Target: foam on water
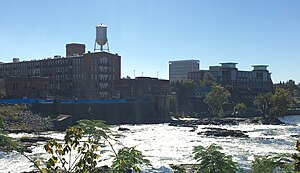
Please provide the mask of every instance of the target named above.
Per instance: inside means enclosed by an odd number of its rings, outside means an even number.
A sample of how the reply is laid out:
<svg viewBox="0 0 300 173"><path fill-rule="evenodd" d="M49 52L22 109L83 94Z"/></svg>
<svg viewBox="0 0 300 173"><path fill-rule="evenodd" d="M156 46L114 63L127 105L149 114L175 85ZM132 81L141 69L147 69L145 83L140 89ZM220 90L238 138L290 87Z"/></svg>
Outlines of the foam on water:
<svg viewBox="0 0 300 173"><path fill-rule="evenodd" d="M208 146L214 143L223 147L225 153L233 155L233 157L241 166L246 168L250 166L252 160L254 155L263 155L281 153L293 153L295 142L298 139L290 135L298 135L300 132L300 126L294 125L257 125L251 124L229 125L218 126L210 125L199 125L197 130L193 132L189 131L193 128L185 127L178 127L170 126L167 124L155 124L153 125L122 125L122 127L129 128L130 131L117 132L123 134L123 136L117 139L126 147L136 146L137 149L142 151L145 156L150 160L152 164L157 170L151 172L166 172L169 168L169 164L189 164L194 163L192 156L192 151L193 147L199 145ZM7 155L0 153L0 172L18 172L31 170L30 166L31 164L23 157L15 153ZM213 127L244 131L250 138L216 137L209 137L202 135L198 135L197 133L206 130L205 127ZM53 137L63 139L63 133L54 132L40 134L43 136ZM40 143L38 146L34 147L32 156L35 153L40 153L40 155L45 156L42 145L45 143ZM110 165L111 159L99 164L102 165ZM13 137L19 137L30 134L12 134ZM287 121L295 122L300 119L299 116ZM119 126L113 126L111 129L116 132ZM116 150L123 146L116 144Z"/></svg>

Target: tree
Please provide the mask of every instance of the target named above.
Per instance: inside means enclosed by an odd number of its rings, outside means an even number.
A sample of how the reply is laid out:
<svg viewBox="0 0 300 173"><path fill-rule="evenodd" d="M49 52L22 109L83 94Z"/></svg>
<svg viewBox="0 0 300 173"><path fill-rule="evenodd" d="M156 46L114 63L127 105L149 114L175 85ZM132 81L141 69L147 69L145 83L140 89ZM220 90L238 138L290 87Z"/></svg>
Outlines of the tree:
<svg viewBox="0 0 300 173"><path fill-rule="evenodd" d="M292 173L294 172L293 165L292 160L291 162L290 156L284 155L278 155L276 156L255 156L253 161L252 162L252 173L275 173L273 172L280 173Z"/></svg>
<svg viewBox="0 0 300 173"><path fill-rule="evenodd" d="M283 84L283 89L284 89L288 92L293 96L295 96L296 90L297 92L297 87L295 83L295 81L290 79L291 80L289 80Z"/></svg>
<svg viewBox="0 0 300 173"><path fill-rule="evenodd" d="M145 159L141 152L135 149L135 147L122 147L118 152L114 160L113 159L113 164L112 166L115 173L124 172L130 172L132 171L141 173L141 165L150 163L149 160Z"/></svg>
<svg viewBox="0 0 300 173"><path fill-rule="evenodd" d="M19 149L19 145L13 138L9 137L7 132L4 131L5 126L2 116L0 116L0 151L8 153L16 149Z"/></svg>
<svg viewBox="0 0 300 173"><path fill-rule="evenodd" d="M178 99L178 103L181 104L185 104L190 102L190 100L189 98L194 91L195 87L195 83L193 81L189 80L183 80L181 81L172 82L171 85L171 91L176 92Z"/></svg>
<svg viewBox="0 0 300 173"><path fill-rule="evenodd" d="M234 114L237 114L242 113L246 111L247 107L244 103L239 103L234 106L234 111L233 109Z"/></svg>
<svg viewBox="0 0 300 173"><path fill-rule="evenodd" d="M206 72L206 74L205 72L202 81L201 79L200 85L205 86L212 86L216 84L216 80L210 73Z"/></svg>
<svg viewBox="0 0 300 173"><path fill-rule="evenodd" d="M112 133L108 127L103 121L97 120L80 120L77 125L66 130L66 134L64 138L64 144L60 144L54 139L49 142L45 146L45 150L52 156L46 163L47 168L43 168L48 172L96 172L96 166L102 153L106 150L100 150L99 143L108 143L112 150L114 154L115 159L114 159L112 168L113 172L127 172L133 170L136 172L141 172L141 165L151 163L146 159L145 159L141 152L135 149L135 147L123 147L116 153L110 140L111 140ZM71 160L72 153L76 153L75 159ZM88 140L84 140L85 137Z"/></svg>
<svg viewBox="0 0 300 173"><path fill-rule="evenodd" d="M222 150L222 147L213 144L208 147L209 148L205 148L202 146L198 146L194 147L193 151L194 157L198 163L196 167L196 169L197 173L232 173L236 171L237 169L237 163L232 160L232 156L224 154L218 150Z"/></svg>
<svg viewBox="0 0 300 173"><path fill-rule="evenodd" d="M70 173L74 172L85 172L83 173L92 172L96 172L96 166L101 154L97 154L100 147L92 141L94 139L88 138L87 141L81 142L83 139L83 129L76 127L71 127L66 130L63 144L58 143L54 138L46 144L44 148L51 156L46 163L46 168L42 168L43 172L51 173L62 172L66 172ZM75 155L74 160L72 155Z"/></svg>
<svg viewBox="0 0 300 173"><path fill-rule="evenodd" d="M272 93L263 93L261 94L260 94L254 98L254 105L256 105L257 106L259 110L261 110L265 118L266 117L269 115L271 107L272 101Z"/></svg>
<svg viewBox="0 0 300 173"><path fill-rule="evenodd" d="M216 115L223 116L224 113L223 108L224 104L228 103L229 102L229 98L231 95L228 90L227 90L223 87L220 85L214 85L212 88L211 92L207 94L206 98L204 100L205 103L208 104L209 107L213 114Z"/></svg>
<svg viewBox="0 0 300 173"><path fill-rule="evenodd" d="M291 109L291 107L294 102L294 100L290 93L282 88L278 87L277 87L274 94L270 93L264 93L257 96L254 100L254 104L262 111L265 118L268 119L274 119L278 117L286 115L287 112L290 107Z"/></svg>
<svg viewBox="0 0 300 173"><path fill-rule="evenodd" d="M178 165L172 165L169 167L171 167L174 173L186 173L186 169L182 166Z"/></svg>
<svg viewBox="0 0 300 173"><path fill-rule="evenodd" d="M272 106L270 112L270 118L274 118L286 115L287 112L290 107L291 109L292 103L293 105L294 100L291 94L287 91L281 88L277 87L275 92L272 96Z"/></svg>

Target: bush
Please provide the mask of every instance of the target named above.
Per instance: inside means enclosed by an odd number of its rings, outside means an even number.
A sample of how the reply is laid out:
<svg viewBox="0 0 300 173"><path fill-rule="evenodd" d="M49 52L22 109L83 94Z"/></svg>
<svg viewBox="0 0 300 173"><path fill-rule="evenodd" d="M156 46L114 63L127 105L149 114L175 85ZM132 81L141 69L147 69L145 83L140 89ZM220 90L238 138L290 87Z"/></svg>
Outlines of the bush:
<svg viewBox="0 0 300 173"><path fill-rule="evenodd" d="M222 150L222 147L213 144L208 147L209 148L205 148L202 146L198 146L194 147L193 151L194 157L197 160L198 164L195 168L197 172L198 173L232 173L236 171L237 169L237 163L232 160L232 156L228 155L226 155L218 150Z"/></svg>

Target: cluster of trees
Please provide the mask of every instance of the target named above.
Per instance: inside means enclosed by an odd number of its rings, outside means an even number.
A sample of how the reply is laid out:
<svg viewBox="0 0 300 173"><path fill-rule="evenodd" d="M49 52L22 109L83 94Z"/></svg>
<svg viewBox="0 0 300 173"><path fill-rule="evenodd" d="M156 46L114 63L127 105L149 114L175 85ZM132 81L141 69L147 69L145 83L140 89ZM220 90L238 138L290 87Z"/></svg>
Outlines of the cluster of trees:
<svg viewBox="0 0 300 173"><path fill-rule="evenodd" d="M286 115L287 112L289 108L291 108L294 102L294 98L292 96L290 92L280 87L277 87L275 91L275 93L263 93L258 95L254 100L254 104L262 111L265 118L270 119L274 119L278 117Z"/></svg>
<svg viewBox="0 0 300 173"><path fill-rule="evenodd" d="M263 114L265 118L269 119L273 119L277 117L286 115L287 111L291 108L293 104L297 103L295 99L300 93L300 88L295 85L295 81L290 80L287 82L276 86L275 92L262 93L258 95L253 99L253 103ZM228 103L235 104L230 101L231 96L230 89L222 86L216 83L213 78L208 75L205 75L205 78L200 82L199 86L210 87L211 90L202 101L207 105L209 110L213 115L218 116L224 116L224 105ZM178 97L178 101L179 105L184 103L191 102L191 96L195 89L196 85L193 81L189 80L179 81L171 84L172 91L176 92ZM244 113L247 109L246 103L236 103L232 110L234 114ZM298 100L299 104L300 104L300 100Z"/></svg>
<svg viewBox="0 0 300 173"><path fill-rule="evenodd" d="M289 92L292 96L296 97L300 97L300 82L297 86L294 80L289 80L286 82L280 82L278 85L278 87L282 88Z"/></svg>

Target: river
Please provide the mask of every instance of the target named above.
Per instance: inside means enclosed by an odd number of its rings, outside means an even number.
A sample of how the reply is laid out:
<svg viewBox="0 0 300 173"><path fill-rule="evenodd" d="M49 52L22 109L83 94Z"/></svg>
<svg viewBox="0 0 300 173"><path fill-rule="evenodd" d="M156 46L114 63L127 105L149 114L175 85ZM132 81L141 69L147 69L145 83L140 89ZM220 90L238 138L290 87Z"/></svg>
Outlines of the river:
<svg viewBox="0 0 300 173"><path fill-rule="evenodd" d="M300 116L289 116L282 119L287 125L264 125L250 124L228 125L217 126L213 125L199 125L195 132L190 130L193 128L185 127L176 127L165 124L137 125L122 125L121 127L131 129L128 131L117 132L119 126L111 126L112 131L122 134L118 139L122 145L129 147L134 146L144 154L151 162L154 168L148 172L171 172L169 168L169 164L187 164L194 163L192 156L192 151L193 147L198 145L207 146L214 143L223 147L223 152L233 155L234 160L238 162L241 167L245 168L249 168L254 155L263 155L283 153L289 153L291 154L295 152L295 143L298 138L290 136L300 134ZM0 152L0 172L11 172L15 173L19 172L32 170L32 164L23 157L17 153L12 153L8 155ZM218 137L210 137L196 134L199 132L204 131L206 127L213 127L224 128L234 130L243 130L250 138ZM21 134L11 134L12 137L18 138L24 136L36 136L36 135L63 139L63 134L56 132L46 132L48 133L30 134L23 133ZM32 146L33 153L28 154L31 156L36 156L47 157L43 149L44 142L40 142L36 146ZM105 160L100 165L109 165L112 160ZM115 144L117 150L120 148L121 144Z"/></svg>

